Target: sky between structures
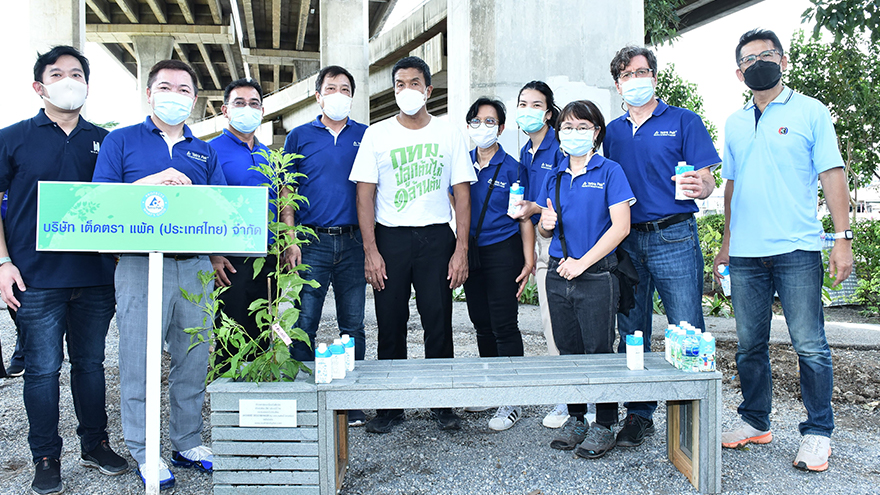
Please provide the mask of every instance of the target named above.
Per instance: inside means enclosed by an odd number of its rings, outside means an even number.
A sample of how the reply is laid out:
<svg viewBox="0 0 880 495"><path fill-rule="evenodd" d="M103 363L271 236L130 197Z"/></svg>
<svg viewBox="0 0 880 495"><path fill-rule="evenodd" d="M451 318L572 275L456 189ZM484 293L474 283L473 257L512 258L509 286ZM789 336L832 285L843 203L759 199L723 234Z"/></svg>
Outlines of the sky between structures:
<svg viewBox="0 0 880 495"><path fill-rule="evenodd" d="M809 0L766 0L685 34L671 46L667 45L656 49L660 69L673 62L680 77L698 85L698 90L704 99L707 117L721 130L727 117L743 105L742 94L746 87L735 76L734 50L739 36L747 30L757 27L774 30L787 50L793 33L799 29L810 30L812 26L801 24L801 13L811 5ZM18 2L5 1L0 4L0 40L7 49L4 56L5 76L0 81L0 93L5 95L6 110L0 113L0 128L24 119L32 117L41 106L40 100L31 87L34 54L15 47L28 46L29 28L28 10ZM87 119L99 123L118 121L122 126L137 123L144 120L140 113L140 99L135 78L125 71L96 43L87 43L86 54L91 63L90 92L86 109ZM414 8L421 4L422 0L401 0L389 20L389 26L403 18Z"/></svg>

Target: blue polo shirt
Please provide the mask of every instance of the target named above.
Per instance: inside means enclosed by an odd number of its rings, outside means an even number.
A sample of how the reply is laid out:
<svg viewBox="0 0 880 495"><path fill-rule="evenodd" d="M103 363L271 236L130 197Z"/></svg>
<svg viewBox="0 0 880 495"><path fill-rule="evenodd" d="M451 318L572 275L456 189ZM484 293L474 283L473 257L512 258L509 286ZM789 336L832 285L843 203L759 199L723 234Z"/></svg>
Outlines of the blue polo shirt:
<svg viewBox="0 0 880 495"><path fill-rule="evenodd" d="M753 101L729 117L725 126L725 144L722 177L735 182L730 209L730 256L761 257L788 253L796 250L819 251L821 247L820 235L823 230L817 215L818 193L818 174L836 167L844 167L830 113L822 102L785 88L764 110L756 122L757 111Z"/></svg>
<svg viewBox="0 0 880 495"><path fill-rule="evenodd" d="M675 201L675 183L671 178L679 161L685 161L696 170L719 164L721 160L707 130L700 117L692 111L669 105L658 99L658 104L648 119L634 131L629 112L609 123L603 145L604 155L620 164L638 201L631 209L631 223L643 223L682 213L693 213L699 210L694 200Z"/></svg>
<svg viewBox="0 0 880 495"><path fill-rule="evenodd" d="M298 192L307 198L309 202L301 204L296 213L296 224L324 227L352 225L358 225L356 205L356 183L348 180L354 161L367 126L356 122L350 118L336 137L322 122L320 114L315 120L294 128L287 136L284 147L285 152L298 154L304 157L295 160L292 170L307 175L300 178Z"/></svg>
<svg viewBox="0 0 880 495"><path fill-rule="evenodd" d="M264 151L269 154L269 148L255 140L253 151L249 148L247 143L243 142L228 129L224 129L221 134L208 142L211 147L217 152L218 160L228 185L241 186L263 186L268 184L268 178L259 171L251 169L251 167L269 163L258 151ZM275 221L281 221L277 217L277 206L270 202L267 209L273 214L271 218ZM269 191L269 199L276 199L277 195L270 186Z"/></svg>
<svg viewBox="0 0 880 495"><path fill-rule="evenodd" d="M527 190L525 200L536 202L540 193L539 186L543 184L548 173L555 168L564 156L559 147L559 142L556 138L556 133L554 129L548 126L548 130L538 148L534 154L530 152L532 146L531 141L527 141L525 145L521 148L519 161L528 172L529 178L529 183L533 185L531 191ZM533 224L537 224L541 216L537 214L531 218Z"/></svg>
<svg viewBox="0 0 880 495"><path fill-rule="evenodd" d="M215 151L208 143L194 137L188 126L184 125L182 140L174 144L171 153L161 131L157 128L148 115L144 122L112 131L107 137L102 146L95 169L94 182L130 183L172 167L187 176L194 185L227 185Z"/></svg>
<svg viewBox="0 0 880 495"><path fill-rule="evenodd" d="M489 201L477 244L483 246L494 244L508 239L519 232L519 222L513 219L507 215L509 200L510 188L513 183L518 182L525 188L525 194L529 195L529 174L513 157L506 153L499 143L499 148L484 168L480 170L477 160L477 152L476 148L470 152L470 156L476 170L477 181L471 184L470 189L471 211L470 236L475 235L478 221L488 193L490 183L497 169L498 173Z"/></svg>
<svg viewBox="0 0 880 495"><path fill-rule="evenodd" d="M572 177L567 156L559 163L556 173L548 174L539 196L540 204L546 205L548 198L552 201L555 209L562 220L569 256L578 259L584 256L598 241L612 225L609 207L625 202L635 204L635 198L625 175L619 164L598 154L593 154L585 167L577 176ZM563 258L558 226L554 230L552 239L548 252L551 257ZM555 193L557 175L561 171L562 183L560 189L560 204L556 204Z"/></svg>
<svg viewBox="0 0 880 495"><path fill-rule="evenodd" d="M68 135L45 115L42 108L36 116L0 130L0 191L7 191L8 208L4 224L6 241L10 257L20 272L26 286L46 289L84 287L112 284L115 264L112 256L88 253L36 252L37 222L37 181L91 181L96 161L107 131L80 118L74 130Z"/></svg>

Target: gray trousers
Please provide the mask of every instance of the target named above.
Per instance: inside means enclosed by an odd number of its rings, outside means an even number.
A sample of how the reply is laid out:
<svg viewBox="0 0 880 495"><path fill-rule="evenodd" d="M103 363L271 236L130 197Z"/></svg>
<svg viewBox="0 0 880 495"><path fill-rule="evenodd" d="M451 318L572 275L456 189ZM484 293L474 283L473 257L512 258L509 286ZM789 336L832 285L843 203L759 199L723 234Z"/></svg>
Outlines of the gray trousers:
<svg viewBox="0 0 880 495"><path fill-rule="evenodd" d="M202 343L188 350L194 340L183 329L203 326L205 314L199 307L183 298L180 287L192 293L199 293L203 290L196 274L201 270L210 272L212 267L206 255L179 261L164 257L162 313L162 338L171 359L168 381L168 394L170 406L169 429L170 439L175 450L182 451L201 445L202 413L209 354L209 343ZM132 456L139 465L145 463L145 402L148 271L148 257L141 255L124 255L120 258L115 275L117 310L117 324L119 331L119 358L121 413L125 442ZM209 335L206 329L202 334L207 339Z"/></svg>

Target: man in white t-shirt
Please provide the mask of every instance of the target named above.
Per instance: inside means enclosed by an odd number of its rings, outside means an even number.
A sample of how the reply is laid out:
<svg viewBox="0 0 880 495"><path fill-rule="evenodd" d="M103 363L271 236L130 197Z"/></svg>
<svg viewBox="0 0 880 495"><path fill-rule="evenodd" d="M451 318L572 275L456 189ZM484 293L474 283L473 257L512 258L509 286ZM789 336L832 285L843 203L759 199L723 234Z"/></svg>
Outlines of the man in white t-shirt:
<svg viewBox="0 0 880 495"><path fill-rule="evenodd" d="M391 73L400 114L372 126L365 132L349 178L357 184L357 212L365 253L365 279L373 288L378 327L378 359L407 359L407 328L411 287L415 288L417 305L423 326L426 358L453 358L452 323L452 289L462 285L468 276L467 252L470 217L470 185L476 178L462 133L447 122L434 118L427 112L426 103L432 92L430 68L419 57L406 57L395 64ZM366 427L369 433L387 433L404 419L404 410L379 410ZM441 430L460 429L460 420L450 408L433 410ZM447 193L451 185L454 193L457 238L450 228L452 209Z"/></svg>

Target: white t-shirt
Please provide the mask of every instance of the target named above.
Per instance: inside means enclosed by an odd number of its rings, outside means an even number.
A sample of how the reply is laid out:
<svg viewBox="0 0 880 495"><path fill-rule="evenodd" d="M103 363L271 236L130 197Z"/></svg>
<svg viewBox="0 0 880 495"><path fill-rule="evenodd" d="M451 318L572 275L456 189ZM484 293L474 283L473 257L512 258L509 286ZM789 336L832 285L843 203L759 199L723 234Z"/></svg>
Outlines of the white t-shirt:
<svg viewBox="0 0 880 495"><path fill-rule="evenodd" d="M462 132L447 122L433 117L425 127L415 130L404 128L395 116L369 127L363 137L349 179L354 182L377 183L376 220L379 224L390 227L417 227L435 224L448 223L452 218L452 209L447 193L451 185L476 182L476 177Z"/></svg>

